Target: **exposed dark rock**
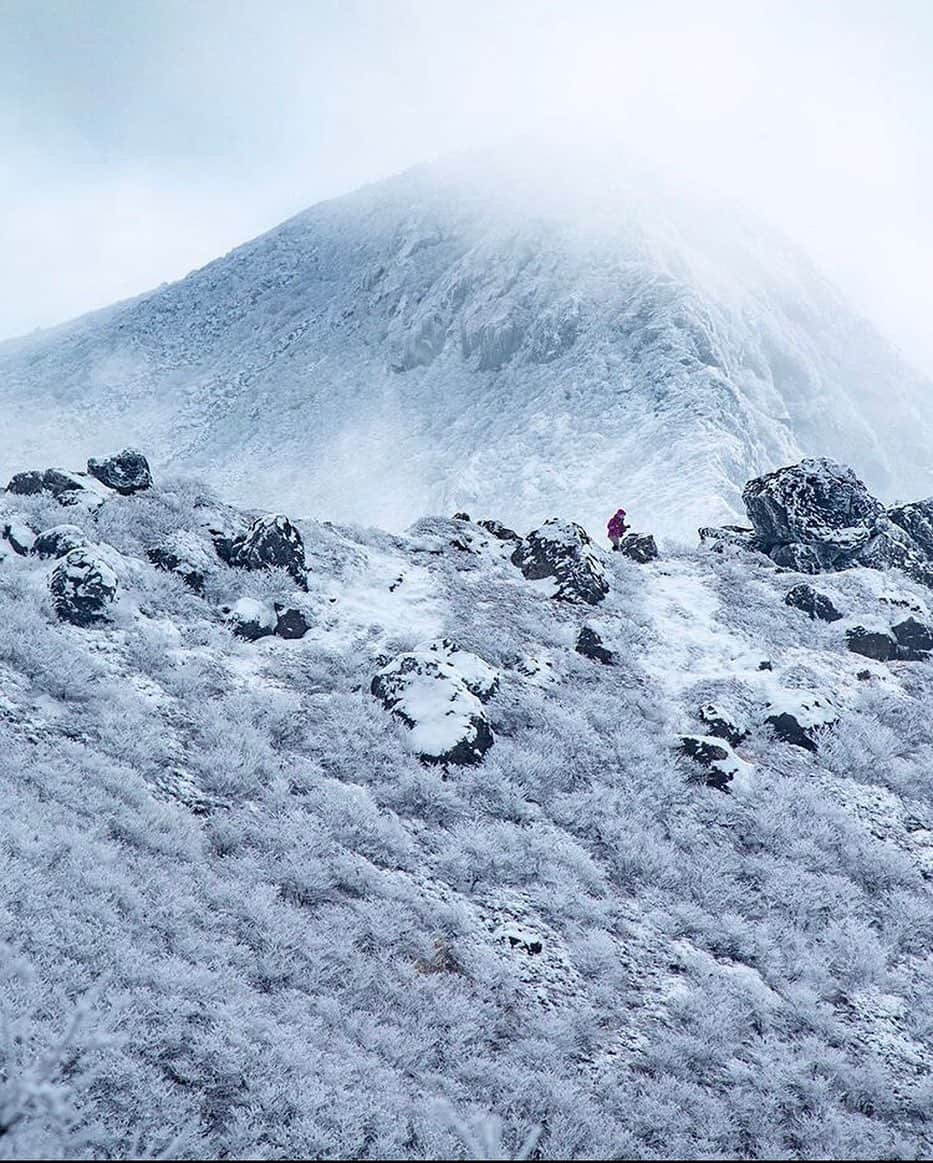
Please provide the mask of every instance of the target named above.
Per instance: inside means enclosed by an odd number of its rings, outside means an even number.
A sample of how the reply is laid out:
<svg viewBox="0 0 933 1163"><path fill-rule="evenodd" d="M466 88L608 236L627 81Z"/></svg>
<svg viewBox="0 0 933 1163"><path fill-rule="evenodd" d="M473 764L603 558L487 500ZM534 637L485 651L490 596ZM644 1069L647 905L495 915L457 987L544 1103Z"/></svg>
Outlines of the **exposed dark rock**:
<svg viewBox="0 0 933 1163"><path fill-rule="evenodd" d="M152 478L148 461L142 453L134 449L125 449L113 456L100 460L91 457L87 463L87 472L105 485L124 496L150 488L152 484Z"/></svg>
<svg viewBox="0 0 933 1163"><path fill-rule="evenodd" d="M807 574L816 574L832 568L839 554L837 550L824 551L822 547L798 543L790 543L773 547L768 554L774 564L784 569Z"/></svg>
<svg viewBox="0 0 933 1163"><path fill-rule="evenodd" d="M521 538L518 533L495 520L491 519L481 520L476 523L497 539L505 541L520 541Z"/></svg>
<svg viewBox="0 0 933 1163"><path fill-rule="evenodd" d="M814 459L780 469L748 482L742 493L749 518L757 535L768 550L778 545L797 543L825 546L836 545L843 551L864 535L884 509L850 468L829 459Z"/></svg>
<svg viewBox="0 0 933 1163"><path fill-rule="evenodd" d="M680 738L679 750L706 771L705 782L708 786L727 793L732 790L730 786L746 765L736 756L727 741L702 736L685 735Z"/></svg>
<svg viewBox="0 0 933 1163"><path fill-rule="evenodd" d="M26 556L32 551L36 536L34 530L22 520L15 519L6 522L3 526L3 536L15 553L21 556Z"/></svg>
<svg viewBox="0 0 933 1163"><path fill-rule="evenodd" d="M723 739L733 747L738 745L749 736L749 728L742 718L734 712L728 710L717 704L709 703L698 707L698 717L707 729L707 735Z"/></svg>
<svg viewBox="0 0 933 1163"><path fill-rule="evenodd" d="M439 651L428 650L404 653L380 669L371 682L371 692L408 728L408 745L423 761L436 764L470 765L479 763L494 740L481 700L470 688L465 674ZM465 652L458 652L462 664L468 658L489 669L483 661Z"/></svg>
<svg viewBox="0 0 933 1163"><path fill-rule="evenodd" d="M40 493L47 493L64 505L76 504L82 493L87 492L87 486L79 475L54 468L49 468L43 471L31 470L15 474L7 486L7 492L18 495L36 495Z"/></svg>
<svg viewBox="0 0 933 1163"><path fill-rule="evenodd" d="M429 644L426 648L431 654L438 655L446 662L452 665L468 690L485 704L494 696L499 686L499 671L472 652L464 650L450 638L445 637Z"/></svg>
<svg viewBox="0 0 933 1163"><path fill-rule="evenodd" d="M733 525L728 525L720 527L703 527L698 530L701 545L714 552L721 553L735 549L761 552L763 547L753 528Z"/></svg>
<svg viewBox="0 0 933 1163"><path fill-rule="evenodd" d="M899 649L897 641L891 632L870 630L858 625L848 631L846 637L848 649L852 652L877 661L888 661L897 658Z"/></svg>
<svg viewBox="0 0 933 1163"><path fill-rule="evenodd" d="M604 570L589 536L582 527L572 522L563 522L553 518L527 536L511 555L511 560L529 581L554 577L556 584L555 598L572 602L579 602L595 605L603 600L609 589Z"/></svg>
<svg viewBox="0 0 933 1163"><path fill-rule="evenodd" d="M588 658L599 662L605 665L612 665L614 657L612 652L605 647L599 634L589 626L583 626L580 631L575 646L576 652Z"/></svg>
<svg viewBox="0 0 933 1163"><path fill-rule="evenodd" d="M653 535L632 532L619 539L618 551L641 565L657 559L659 555L656 543Z"/></svg>
<svg viewBox="0 0 933 1163"><path fill-rule="evenodd" d="M255 520L247 531L227 545L227 539L222 536L214 539L215 548L222 560L235 567L251 570L263 570L277 567L285 570L302 589L307 589L307 571L303 541L300 532L287 517L280 515L266 515Z"/></svg>
<svg viewBox="0 0 933 1163"><path fill-rule="evenodd" d="M69 524L63 524L46 529L36 537L31 549L32 553L43 559L61 558L72 550L88 544L86 536L79 527Z"/></svg>
<svg viewBox="0 0 933 1163"><path fill-rule="evenodd" d="M59 560L52 572L49 583L53 607L58 617L75 625L85 627L98 623L105 617L107 609L115 599L118 586L116 574L110 565L95 555L89 547L77 547Z"/></svg>
<svg viewBox="0 0 933 1163"><path fill-rule="evenodd" d="M470 516L468 513L461 511L454 513L453 518L455 520L470 522L471 520Z"/></svg>
<svg viewBox="0 0 933 1163"><path fill-rule="evenodd" d="M898 657L908 661L923 661L928 659L933 651L933 627L913 617L909 617L902 622L892 627L892 633L898 644Z"/></svg>
<svg viewBox="0 0 933 1163"><path fill-rule="evenodd" d="M766 720L780 740L813 752L817 752L819 732L837 722L838 716L828 699L812 692L788 691L778 704L771 704Z"/></svg>
<svg viewBox="0 0 933 1163"><path fill-rule="evenodd" d="M772 661L767 659L759 662L757 669L759 671L773 671L774 667Z"/></svg>
<svg viewBox="0 0 933 1163"><path fill-rule="evenodd" d="M830 598L826 595L805 584L801 584L792 588L785 597L785 604L793 608L799 609L812 619L830 622L840 620L843 616L835 606Z"/></svg>
<svg viewBox="0 0 933 1163"><path fill-rule="evenodd" d="M271 603L251 598L242 598L235 602L220 607L220 611L232 630L235 636L250 641L273 635L276 631L277 619L275 609Z"/></svg>
<svg viewBox="0 0 933 1163"><path fill-rule="evenodd" d="M176 573L196 594L203 595L205 590L205 573L191 562L187 562L174 551L166 547L157 547L146 549L148 559L158 568L166 572Z"/></svg>
<svg viewBox="0 0 933 1163"><path fill-rule="evenodd" d="M279 637L289 639L300 639L307 633L309 626L304 614L298 609L275 604L276 621L274 633Z"/></svg>
<svg viewBox="0 0 933 1163"><path fill-rule="evenodd" d="M927 558L933 560L933 497L912 502L889 509L887 513L889 520L905 531L911 540Z"/></svg>

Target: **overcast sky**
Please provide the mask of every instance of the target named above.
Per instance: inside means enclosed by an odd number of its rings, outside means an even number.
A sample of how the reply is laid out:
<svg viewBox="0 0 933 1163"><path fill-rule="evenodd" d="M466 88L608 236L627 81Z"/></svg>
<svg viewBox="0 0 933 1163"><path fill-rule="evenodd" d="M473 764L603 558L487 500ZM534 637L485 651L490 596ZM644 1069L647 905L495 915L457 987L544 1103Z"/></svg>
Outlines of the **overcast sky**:
<svg viewBox="0 0 933 1163"><path fill-rule="evenodd" d="M917 362L933 372L933 0L783 0L779 3L639 0L173 0L0 0L0 338L49 324L180 276L315 201L452 150L534 133L605 135L682 176L738 197L802 242L832 278Z"/></svg>

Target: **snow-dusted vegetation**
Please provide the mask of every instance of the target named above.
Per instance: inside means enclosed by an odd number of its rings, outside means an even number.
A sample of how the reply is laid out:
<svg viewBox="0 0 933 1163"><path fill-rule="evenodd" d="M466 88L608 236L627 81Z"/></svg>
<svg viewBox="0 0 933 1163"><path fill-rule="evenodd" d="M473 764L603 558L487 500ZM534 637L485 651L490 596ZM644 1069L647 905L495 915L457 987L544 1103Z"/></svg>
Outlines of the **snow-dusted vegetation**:
<svg viewBox="0 0 933 1163"><path fill-rule="evenodd" d="M930 1155L933 818L933 669L925 646L933 595L917 575L875 557L882 507L846 508L846 561L824 549L842 527L835 469L801 470L781 502L795 506L794 540L832 568L802 575L766 556L763 532L709 531L697 550L670 550L644 564L581 540L569 510L521 542L463 516L421 520L403 536L237 510L192 480L147 480L133 460L115 458L119 492L74 472L5 494L0 582L0 704L3 880L1 1153L6 1157L649 1157L925 1157ZM921 509L891 543L920 553ZM896 644L883 660L856 630Z"/></svg>

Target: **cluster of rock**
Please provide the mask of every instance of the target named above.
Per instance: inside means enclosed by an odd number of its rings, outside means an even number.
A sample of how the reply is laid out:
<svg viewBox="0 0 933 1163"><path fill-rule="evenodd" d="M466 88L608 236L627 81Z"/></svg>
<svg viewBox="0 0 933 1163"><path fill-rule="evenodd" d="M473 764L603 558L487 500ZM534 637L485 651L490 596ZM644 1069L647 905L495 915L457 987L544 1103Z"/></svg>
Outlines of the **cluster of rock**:
<svg viewBox="0 0 933 1163"><path fill-rule="evenodd" d="M85 499L93 499L95 494L91 484L92 478L109 489L126 496L150 488L153 483L148 460L136 449L126 449L104 460L88 459L86 473L78 473L56 468L41 470L29 470L15 474L8 483L6 492L21 496L47 494L63 505L74 505Z"/></svg>
<svg viewBox="0 0 933 1163"><path fill-rule="evenodd" d="M927 661L933 653L933 627L911 616L888 629L869 629L859 625L847 631L846 640L850 651L876 661Z"/></svg>
<svg viewBox="0 0 933 1163"><path fill-rule="evenodd" d="M916 580L933 587L933 497L886 509L849 467L828 459L808 459L748 481L742 493L751 527L730 526L700 530L701 541L720 551L732 545L764 553L778 566L805 573L841 570L858 566L879 569L897 567Z"/></svg>
<svg viewBox="0 0 933 1163"><path fill-rule="evenodd" d="M493 743L494 738L484 705L492 698L498 686L498 672L475 654L462 650L449 639L442 639L417 650L403 653L386 663L371 679L371 693L405 726L407 747L425 762L444 765L472 765L480 762Z"/></svg>

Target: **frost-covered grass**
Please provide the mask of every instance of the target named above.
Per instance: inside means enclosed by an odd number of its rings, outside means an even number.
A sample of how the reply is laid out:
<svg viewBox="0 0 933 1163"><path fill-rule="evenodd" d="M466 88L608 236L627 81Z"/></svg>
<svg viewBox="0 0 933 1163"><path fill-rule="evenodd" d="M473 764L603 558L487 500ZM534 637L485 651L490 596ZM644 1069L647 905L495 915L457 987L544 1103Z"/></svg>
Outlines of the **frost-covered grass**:
<svg viewBox="0 0 933 1163"><path fill-rule="evenodd" d="M186 483L106 502L96 514L67 512L93 542L111 545L122 594L108 626L84 631L56 622L44 591L51 564L9 555L0 563L0 724L3 1061L0 1150L5 1157L511 1157L922 1157L930 1154L931 841L933 837L933 664L874 664L844 650L848 621L899 618L902 600L925 607L930 596L896 573L854 572L816 579L849 620L825 626L782 604L798 578L753 557L680 552L645 568L608 556L609 598L595 609L555 602L522 578L498 543L478 536L471 552L450 546L451 523L434 520L409 538L304 523L314 626L301 641L235 639L216 610L223 601L288 594L287 580L215 567L204 601L145 561L144 549L182 529L198 530L215 498ZM444 770L417 761L400 726L369 693L370 678L387 657L446 635L500 671L500 686L485 708L497 740L479 767ZM674 746L680 733L706 734L695 711L709 700L732 701L752 729L737 749L745 786L728 796L706 786ZM823 731L816 754L776 742L763 718L772 700L814 690L831 698L840 720ZM599 631L617 664L603 667L572 651L583 621ZM26 497L20 511L37 525L62 523L62 508ZM526 674L528 658L549 659L548 678Z"/></svg>

